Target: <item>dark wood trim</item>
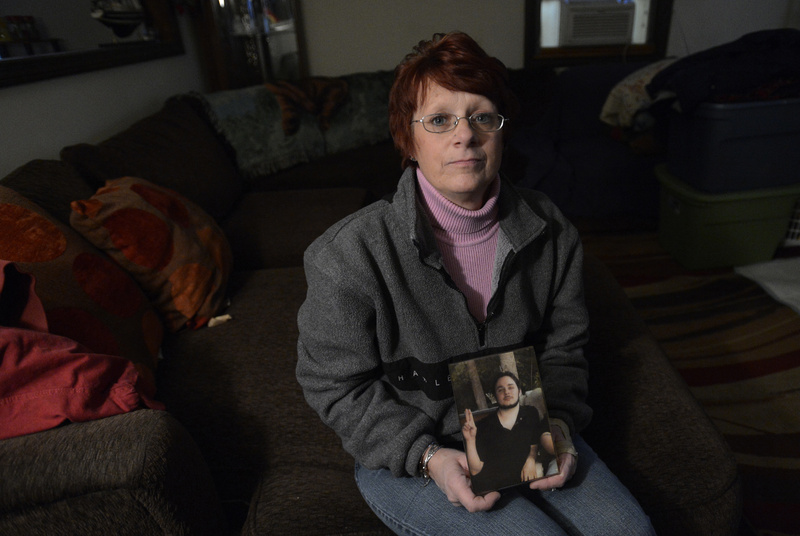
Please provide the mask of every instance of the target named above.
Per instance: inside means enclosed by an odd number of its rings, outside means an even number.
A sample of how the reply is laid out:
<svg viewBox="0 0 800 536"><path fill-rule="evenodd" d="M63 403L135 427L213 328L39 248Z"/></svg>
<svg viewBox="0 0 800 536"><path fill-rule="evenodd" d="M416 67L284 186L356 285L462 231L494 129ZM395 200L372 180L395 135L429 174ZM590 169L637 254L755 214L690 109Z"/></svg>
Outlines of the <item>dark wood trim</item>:
<svg viewBox="0 0 800 536"><path fill-rule="evenodd" d="M0 87L5 87L45 80L58 77L77 74L152 60L184 53L182 44L178 43L167 44L145 43L115 47L107 47L79 52L69 52L48 54L31 57L3 59L0 63Z"/></svg>
<svg viewBox="0 0 800 536"><path fill-rule="evenodd" d="M301 2L293 0L292 5L295 18L295 29L298 46L299 66L299 72L301 77L307 77L309 72L309 68L305 28L303 21Z"/></svg>
<svg viewBox="0 0 800 536"><path fill-rule="evenodd" d="M655 16L650 20L650 32L653 37L653 42L656 48L656 54L659 59L664 58L666 55L673 11L673 0L656 0L655 8L656 12Z"/></svg>
<svg viewBox="0 0 800 536"><path fill-rule="evenodd" d="M162 0L143 0L153 25L160 37L160 41L144 41L105 46L89 50L46 54L0 60L0 88L115 67L178 55L185 53L181 38L176 16L170 2L166 3Z"/></svg>
<svg viewBox="0 0 800 536"><path fill-rule="evenodd" d="M254 85L275 79L269 51L269 35L262 33L235 36L231 34L228 19L231 15L229 8L221 8L215 0L203 2L201 11L194 19L195 32L199 37L199 52L205 75L210 91L234 89ZM308 62L305 43L305 29L303 25L300 4L297 0L290 0L291 8L294 19L294 31L298 47L298 78L308 77ZM246 40L257 45L263 45L266 77L251 65L246 64L244 51Z"/></svg>

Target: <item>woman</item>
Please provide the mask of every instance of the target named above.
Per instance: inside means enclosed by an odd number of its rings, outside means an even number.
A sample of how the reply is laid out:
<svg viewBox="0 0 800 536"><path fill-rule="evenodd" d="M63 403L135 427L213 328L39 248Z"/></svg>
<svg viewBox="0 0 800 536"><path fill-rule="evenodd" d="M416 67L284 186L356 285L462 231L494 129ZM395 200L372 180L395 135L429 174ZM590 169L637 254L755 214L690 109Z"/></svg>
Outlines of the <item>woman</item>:
<svg viewBox="0 0 800 536"><path fill-rule="evenodd" d="M576 231L547 198L537 192L518 190L499 177L506 124L517 108L502 62L487 55L468 35L456 32L421 42L396 70L389 106L391 132L406 166L393 199L377 202L333 226L306 250L307 299L300 309L297 376L309 403L339 435L346 450L356 458L356 482L369 505L394 532L417 534L489 534L516 528L524 534L653 534L652 527L637 503L577 434L588 422L592 412L585 402L588 372L581 348L587 342L587 315L583 302L581 245ZM472 491L448 374L449 362L529 346L535 346L561 473L506 491L477 496Z"/></svg>

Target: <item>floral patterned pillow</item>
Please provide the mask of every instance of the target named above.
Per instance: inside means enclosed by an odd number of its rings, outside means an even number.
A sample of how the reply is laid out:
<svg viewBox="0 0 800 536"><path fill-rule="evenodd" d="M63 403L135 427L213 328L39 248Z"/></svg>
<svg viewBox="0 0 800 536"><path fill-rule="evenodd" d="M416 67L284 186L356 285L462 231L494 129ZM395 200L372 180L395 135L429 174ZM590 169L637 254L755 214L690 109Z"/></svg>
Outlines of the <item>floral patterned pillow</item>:
<svg viewBox="0 0 800 536"><path fill-rule="evenodd" d="M139 365L141 371L154 371L165 328L157 314L136 282L111 259L88 242L72 229L57 220L40 207L11 189L0 185L0 259L11 261L20 272L33 275L35 279L35 291L44 306L49 332L76 341L93 352L123 357Z"/></svg>
<svg viewBox="0 0 800 536"><path fill-rule="evenodd" d="M88 200L73 201L70 224L87 239L110 256L137 281L161 315L168 330L175 332L185 327L200 328L224 308L226 300L225 292L232 265L232 257L229 245L222 231L211 217L195 204L173 191L140 178L125 177L109 181Z"/></svg>

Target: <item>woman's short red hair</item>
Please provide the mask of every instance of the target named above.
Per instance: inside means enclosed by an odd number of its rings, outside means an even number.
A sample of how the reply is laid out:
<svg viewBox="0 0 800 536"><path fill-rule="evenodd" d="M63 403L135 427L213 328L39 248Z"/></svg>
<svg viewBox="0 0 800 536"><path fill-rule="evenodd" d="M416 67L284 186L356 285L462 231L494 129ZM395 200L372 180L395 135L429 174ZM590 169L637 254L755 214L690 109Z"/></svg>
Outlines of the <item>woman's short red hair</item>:
<svg viewBox="0 0 800 536"><path fill-rule="evenodd" d="M459 32L444 34L435 34L431 40L420 42L395 69L395 79L389 95L389 126L395 145L403 157L403 167L414 164L410 159L414 149L412 123L414 111L425 100L427 87L432 83L453 91L466 92L485 96L495 104L499 113L508 119L514 118L518 112L519 104L509 85L508 73L504 64L496 58L490 56L467 34Z"/></svg>

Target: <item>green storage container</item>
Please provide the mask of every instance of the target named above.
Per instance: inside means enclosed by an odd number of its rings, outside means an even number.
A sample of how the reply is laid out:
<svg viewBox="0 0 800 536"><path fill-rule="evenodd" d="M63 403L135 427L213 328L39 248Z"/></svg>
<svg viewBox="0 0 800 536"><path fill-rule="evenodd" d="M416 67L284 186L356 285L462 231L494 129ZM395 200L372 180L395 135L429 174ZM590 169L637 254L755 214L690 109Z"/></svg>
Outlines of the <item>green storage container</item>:
<svg viewBox="0 0 800 536"><path fill-rule="evenodd" d="M721 194L709 194L695 189L673 176L662 166L656 167L656 174L661 184L659 239L663 247L687 269L704 269L745 265L770 260L785 237L792 214L800 194L800 184L794 186Z"/></svg>

